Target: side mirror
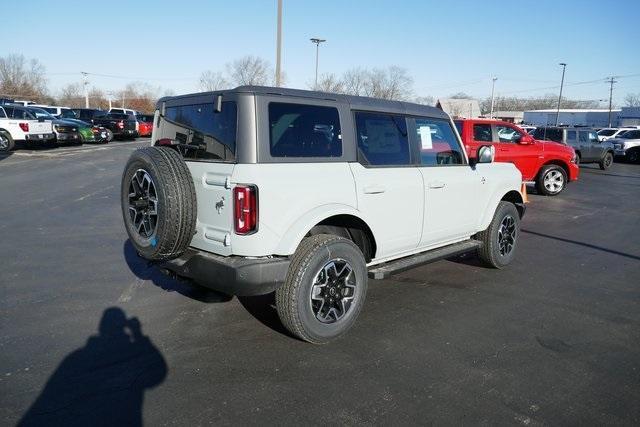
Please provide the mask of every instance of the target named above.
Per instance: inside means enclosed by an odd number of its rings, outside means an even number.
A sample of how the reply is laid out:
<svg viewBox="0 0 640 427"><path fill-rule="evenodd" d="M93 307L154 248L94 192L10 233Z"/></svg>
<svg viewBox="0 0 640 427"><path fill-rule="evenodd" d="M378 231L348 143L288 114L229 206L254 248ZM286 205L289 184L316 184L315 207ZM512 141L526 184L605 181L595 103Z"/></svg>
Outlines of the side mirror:
<svg viewBox="0 0 640 427"><path fill-rule="evenodd" d="M534 139L531 135L527 134L525 134L521 136L517 142L520 144L525 145L533 144L535 140Z"/></svg>
<svg viewBox="0 0 640 427"><path fill-rule="evenodd" d="M493 163L495 156L495 147L490 145L483 145L478 148L477 155L477 163Z"/></svg>

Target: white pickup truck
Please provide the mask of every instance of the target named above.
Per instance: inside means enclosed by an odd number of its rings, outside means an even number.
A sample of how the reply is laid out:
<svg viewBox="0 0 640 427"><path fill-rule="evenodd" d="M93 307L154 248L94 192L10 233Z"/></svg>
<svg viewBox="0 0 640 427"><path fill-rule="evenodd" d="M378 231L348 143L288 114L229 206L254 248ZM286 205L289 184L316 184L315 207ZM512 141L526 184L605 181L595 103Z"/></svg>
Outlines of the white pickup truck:
<svg viewBox="0 0 640 427"><path fill-rule="evenodd" d="M0 105L0 152L8 152L15 148L16 143L24 143L45 142L50 141L55 138L51 121L47 120L39 120L34 115L23 109L17 109L11 108L9 115L2 105Z"/></svg>
<svg viewBox="0 0 640 427"><path fill-rule="evenodd" d="M471 162L467 156L451 118L439 109L409 103L289 89L247 86L225 91L162 98L157 104L151 146L135 151L129 160L122 177L121 200L124 223L131 242L140 256L158 263L163 270L228 294L243 295L275 294L276 308L284 326L294 335L309 342L324 343L347 332L363 306L369 278L380 279L418 265L474 250L487 265L501 269L513 260L519 237L519 224L525 209L520 191L522 176L511 163L493 163L494 148L482 145Z"/></svg>

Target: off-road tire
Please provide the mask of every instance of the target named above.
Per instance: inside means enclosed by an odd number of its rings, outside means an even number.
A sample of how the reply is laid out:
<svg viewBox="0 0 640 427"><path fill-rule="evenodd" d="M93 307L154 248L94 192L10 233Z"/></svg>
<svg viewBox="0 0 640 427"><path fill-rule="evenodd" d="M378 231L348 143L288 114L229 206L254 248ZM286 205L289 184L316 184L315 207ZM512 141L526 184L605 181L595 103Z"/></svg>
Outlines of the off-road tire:
<svg viewBox="0 0 640 427"><path fill-rule="evenodd" d="M276 290L276 308L282 323L291 334L307 342L318 344L324 344L346 333L353 324L362 308L366 294L368 281L367 270L364 257L360 249L350 240L339 236L324 234L318 234L306 238L302 241L291 259L291 263L284 284ZM324 323L319 320L314 313L311 301L311 293L315 278L324 267L335 258L347 261L350 265L355 276L355 289L353 302L342 318L333 323Z"/></svg>
<svg viewBox="0 0 640 427"><path fill-rule="evenodd" d="M536 189L538 193L548 196L554 196L561 193L566 187L567 181L567 174L565 170L560 166L551 164L542 167L536 179ZM545 179L547 175L555 172L555 171L559 172L562 177L562 184L559 190L552 191L552 190L546 188L545 183Z"/></svg>
<svg viewBox="0 0 640 427"><path fill-rule="evenodd" d="M599 162L599 166L601 170L606 170L610 168L610 167L613 163L614 157L612 153L610 152L606 152L603 157Z"/></svg>
<svg viewBox="0 0 640 427"><path fill-rule="evenodd" d="M15 143L12 137L8 132L4 131L0 131L0 153L12 151L15 147Z"/></svg>
<svg viewBox="0 0 640 427"><path fill-rule="evenodd" d="M130 157L126 165L121 182L121 205L126 230L133 245L138 253L143 257L150 260L166 260L180 256L187 248L195 232L197 205L195 189L189 169L180 154L171 148L163 147L146 147L135 151ZM140 170L145 171L151 178L154 186L157 199L157 217L153 233L149 236L144 236L136 230L130 208L129 192L133 176Z"/></svg>
<svg viewBox="0 0 640 427"><path fill-rule="evenodd" d="M476 234L476 239L480 241L481 245L478 251L478 256L484 263L493 268L502 269L513 260L517 247L520 231L520 217L517 209L513 203L501 201L497 207L492 220L488 228L481 232ZM506 216L514 219L515 225L515 238L512 249L509 253L504 255L500 253L499 234L500 228Z"/></svg>

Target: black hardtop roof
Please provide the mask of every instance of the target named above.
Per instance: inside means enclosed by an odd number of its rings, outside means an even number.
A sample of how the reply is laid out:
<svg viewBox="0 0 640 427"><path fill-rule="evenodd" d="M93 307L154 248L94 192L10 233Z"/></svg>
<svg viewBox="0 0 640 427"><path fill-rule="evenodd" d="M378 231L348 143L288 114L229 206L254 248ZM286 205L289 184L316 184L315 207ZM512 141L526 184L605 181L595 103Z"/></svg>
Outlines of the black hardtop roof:
<svg viewBox="0 0 640 427"><path fill-rule="evenodd" d="M349 104L350 108L357 110L371 110L422 116L444 118L448 119L450 117L443 111L434 107L402 101L387 100L375 98L306 90L276 87L260 86L240 86L233 89L209 92L204 92L173 96L164 97L158 100L156 108L160 108L162 102L176 99L192 97L196 96L200 97L210 95L211 96L228 93L248 93L256 95L262 95L292 97L317 100L325 100L339 102Z"/></svg>

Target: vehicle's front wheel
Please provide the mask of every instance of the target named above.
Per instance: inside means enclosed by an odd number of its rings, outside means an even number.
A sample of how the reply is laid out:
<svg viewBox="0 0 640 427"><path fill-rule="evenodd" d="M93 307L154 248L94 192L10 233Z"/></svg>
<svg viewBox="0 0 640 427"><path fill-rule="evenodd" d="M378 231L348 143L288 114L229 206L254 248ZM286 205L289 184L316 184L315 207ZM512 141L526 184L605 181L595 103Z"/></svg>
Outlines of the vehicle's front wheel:
<svg viewBox="0 0 640 427"><path fill-rule="evenodd" d="M477 234L476 238L481 242L481 246L478 250L478 257L489 266L500 269L509 264L513 259L517 247L517 243L520 231L520 217L518 211L513 203L501 201L498 205L491 223L487 229Z"/></svg>
<svg viewBox="0 0 640 427"><path fill-rule="evenodd" d="M362 308L366 294L368 282L366 264L362 252L351 240L334 235L318 234L304 239L292 257L285 282L276 292L276 305L279 316L283 324L292 334L301 339L312 343L323 344L344 334L353 324Z"/></svg>
<svg viewBox="0 0 640 427"><path fill-rule="evenodd" d="M607 152L604 156L599 162L599 166L601 170L605 170L609 168L612 165L613 161L613 155L611 152Z"/></svg>
<svg viewBox="0 0 640 427"><path fill-rule="evenodd" d="M0 131L0 152L8 152L14 149L15 147L15 143L13 139L9 133L4 131Z"/></svg>
<svg viewBox="0 0 640 427"><path fill-rule="evenodd" d="M567 181L567 175L563 168L557 165L547 165L541 169L536 180L536 188L538 192L544 195L551 196L557 195L565 188Z"/></svg>

